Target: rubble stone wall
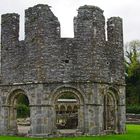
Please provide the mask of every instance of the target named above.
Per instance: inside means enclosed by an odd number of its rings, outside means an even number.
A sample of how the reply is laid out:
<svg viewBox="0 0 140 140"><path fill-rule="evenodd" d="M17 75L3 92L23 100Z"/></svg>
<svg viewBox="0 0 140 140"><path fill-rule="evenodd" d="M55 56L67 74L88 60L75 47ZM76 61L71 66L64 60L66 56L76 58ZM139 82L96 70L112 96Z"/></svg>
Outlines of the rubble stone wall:
<svg viewBox="0 0 140 140"><path fill-rule="evenodd" d="M86 5L82 6L78 9L78 15L74 19L74 38L60 38L60 24L57 17L53 13L48 5L39 4L26 10L25 13L25 39L19 42L19 15L14 13L2 15L1 34L1 72L0 95L0 134L17 134L17 129L16 116L14 106L14 101L19 94L25 94L29 99L31 115L31 125L29 134L33 136L41 136L56 135L58 131L56 127L56 112L54 104L57 95L64 93L71 93L78 97L79 101L80 101L78 113L78 131L82 134L96 135L106 133L125 133L125 89L123 47L123 42L122 19L119 17L111 17L107 22L107 37L105 34L105 18L102 11L99 7Z"/></svg>

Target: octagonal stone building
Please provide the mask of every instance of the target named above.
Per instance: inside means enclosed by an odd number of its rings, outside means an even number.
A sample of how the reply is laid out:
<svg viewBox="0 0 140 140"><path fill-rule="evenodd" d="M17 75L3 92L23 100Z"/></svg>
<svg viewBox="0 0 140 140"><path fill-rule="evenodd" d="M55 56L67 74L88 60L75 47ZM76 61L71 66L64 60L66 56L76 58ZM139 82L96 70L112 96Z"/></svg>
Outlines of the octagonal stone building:
<svg viewBox="0 0 140 140"><path fill-rule="evenodd" d="M118 17L112 17L107 20L107 31L105 31L105 19L102 11L99 7L86 5L82 6L78 9L78 14L74 19L74 38L60 38L60 24L57 18L53 13L48 5L39 4L26 10L25 13L25 40L19 42L19 15L14 13L2 15L1 32L1 70L0 93L0 135L17 134L16 105L17 100L20 95L24 95L28 98L30 107L30 119L31 123L29 135L34 136L45 136L63 133L61 130L67 129L71 129L75 130L75 133L94 135L109 133L125 133L125 86L124 65L123 42L122 19Z"/></svg>

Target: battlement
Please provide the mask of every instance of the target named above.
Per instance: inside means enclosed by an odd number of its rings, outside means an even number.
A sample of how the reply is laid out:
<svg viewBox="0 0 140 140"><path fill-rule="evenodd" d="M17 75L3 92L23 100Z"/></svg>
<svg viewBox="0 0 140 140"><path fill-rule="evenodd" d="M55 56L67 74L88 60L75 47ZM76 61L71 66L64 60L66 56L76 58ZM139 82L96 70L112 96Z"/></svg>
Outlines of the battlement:
<svg viewBox="0 0 140 140"><path fill-rule="evenodd" d="M98 15L96 14L100 15L103 15L103 10L96 6L86 5L79 7L78 11L78 15L79 19L80 17L84 19L93 19Z"/></svg>
<svg viewBox="0 0 140 140"><path fill-rule="evenodd" d="M123 44L123 34L122 23L122 19L119 17L112 17L108 19L107 23L107 27L108 33L107 31L108 35L108 41L115 42L113 43L120 42Z"/></svg>
<svg viewBox="0 0 140 140"><path fill-rule="evenodd" d="M51 39L55 39L60 38L60 24L57 17L56 17L50 9L50 6L46 5L39 4L26 10L25 11L25 39L28 40L32 40L32 36L34 38L41 38L46 40Z"/></svg>
<svg viewBox="0 0 140 140"><path fill-rule="evenodd" d="M83 41L83 38L88 38L86 39L90 38L94 39L95 37L97 40L97 36L100 36L104 41L105 37L105 19L103 13L103 9L102 11L99 7L86 5L84 6L79 7L78 12L77 18L76 16L74 19L74 33L75 37L81 38Z"/></svg>
<svg viewBox="0 0 140 140"><path fill-rule="evenodd" d="M1 30L2 42L2 73L3 83L24 82L32 81L45 82L61 82L88 81L105 82L124 83L124 77L123 54L123 42L122 19L118 17L113 17L108 20L107 25L107 29L108 41L106 41L105 30L105 18L103 14L103 10L98 7L94 6L86 5L79 7L77 16L74 19L74 38L69 39L67 38L60 38L60 24L58 19L53 13L48 5L39 4L33 7L31 7L25 10L25 40L21 42L18 40L19 34L19 15L14 13L2 15L2 26Z"/></svg>
<svg viewBox="0 0 140 140"><path fill-rule="evenodd" d="M2 38L1 57L1 75L2 77L0 85L0 135L16 134L17 136L18 130L16 120L17 113L15 108L19 98L22 95L26 96L29 102L30 112L30 126L29 135L35 137L41 137L58 136L63 136L63 131L71 129L74 133L71 135L99 135L111 133L125 133L125 90L123 44L122 20L118 17L113 17L107 20L107 34L108 40L106 40L105 27L105 18L102 11L99 7L86 5L79 8L77 16L74 19L74 38L60 38L60 24L57 18L53 13L48 5L44 5L40 4L30 8L25 11L25 40L21 41L18 40L19 30L19 14L8 14L2 15L2 23L1 34ZM72 101L68 101L68 97L72 97Z"/></svg>
<svg viewBox="0 0 140 140"><path fill-rule="evenodd" d="M9 39L10 43L13 43L11 42L13 39L13 42L18 40L19 34L19 15L15 13L8 13L10 14L6 14L2 15L2 19L1 26L2 30L1 31L2 43L6 42L4 41L8 42Z"/></svg>

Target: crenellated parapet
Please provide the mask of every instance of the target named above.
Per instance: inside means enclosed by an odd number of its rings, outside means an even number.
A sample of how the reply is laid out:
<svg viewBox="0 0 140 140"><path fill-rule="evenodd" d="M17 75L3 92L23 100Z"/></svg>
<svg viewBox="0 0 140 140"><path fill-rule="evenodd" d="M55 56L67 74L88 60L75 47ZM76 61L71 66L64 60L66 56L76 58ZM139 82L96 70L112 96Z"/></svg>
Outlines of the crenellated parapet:
<svg viewBox="0 0 140 140"><path fill-rule="evenodd" d="M108 48L108 52L109 52L108 58L110 62L110 69L111 77L111 81L117 83L125 83L124 68L124 59L123 42L123 30L122 19L119 17L112 17L108 19L107 24L107 34L108 40L107 45L106 47Z"/></svg>
<svg viewBox="0 0 140 140"><path fill-rule="evenodd" d="M55 39L53 40L60 38L60 24L57 18L53 13L50 8L50 6L46 5L39 4L26 10L25 13L25 40L34 41L38 39L36 38L44 40Z"/></svg>
<svg viewBox="0 0 140 140"><path fill-rule="evenodd" d="M105 31L105 18L102 11L99 7L86 5L79 8L77 16L74 19L74 38L60 38L60 24L57 18L53 13L48 5L39 4L26 10L25 13L25 39L19 42L19 15L14 13L2 15L1 38L1 67L0 100L0 135L14 135L18 133L17 120L16 121L17 114L16 109L19 102L19 98L24 95L29 100L30 116L30 128L28 136L37 137L61 136L66 135L65 128L70 129L74 132L73 136L80 135L100 135L118 133L125 133L125 90L124 67L123 42L122 19L118 17L113 17L107 20L107 31Z"/></svg>
<svg viewBox="0 0 140 140"><path fill-rule="evenodd" d="M75 37L83 39L87 39L94 40L96 39L105 40L105 27L104 29L105 23L105 19L103 13L103 9L102 11L99 7L86 5L84 6L79 7L78 12L77 18L76 16L74 19L74 31ZM99 37L100 35L100 39Z"/></svg>
<svg viewBox="0 0 140 140"><path fill-rule="evenodd" d="M114 43L112 44L116 44L119 46L117 47L122 47L123 43L123 30L122 19L119 17L112 17L108 19L107 24L107 31L108 41Z"/></svg>
<svg viewBox="0 0 140 140"><path fill-rule="evenodd" d="M1 28L2 28L1 33L2 37L1 35L1 41L3 45L8 45L9 43L9 45L17 42L19 37L19 15L14 13L10 14L6 14L2 15L1 24Z"/></svg>
<svg viewBox="0 0 140 140"><path fill-rule="evenodd" d="M19 33L19 14L8 14L2 15L2 33L1 31L2 39L2 72L3 82L9 83L22 81L26 82L30 81L35 82L62 82L89 81L93 81L105 83L115 83L124 84L124 76L123 53L123 42L122 19L118 17L113 17L107 20L107 38L105 35L105 18L103 14L103 10L98 7L94 6L86 5L79 7L77 16L74 19L74 38L60 38L60 24L57 17L53 13L48 5L39 4L33 7L29 8L25 11L25 40L21 41L18 41Z"/></svg>
<svg viewBox="0 0 140 140"><path fill-rule="evenodd" d="M2 82L8 82L6 81L12 82L14 78L15 80L17 77L18 62L20 58L18 54L18 49L21 49L17 46L19 46L19 15L14 13L10 13L12 14L6 14L2 15L1 24L1 68L2 78Z"/></svg>

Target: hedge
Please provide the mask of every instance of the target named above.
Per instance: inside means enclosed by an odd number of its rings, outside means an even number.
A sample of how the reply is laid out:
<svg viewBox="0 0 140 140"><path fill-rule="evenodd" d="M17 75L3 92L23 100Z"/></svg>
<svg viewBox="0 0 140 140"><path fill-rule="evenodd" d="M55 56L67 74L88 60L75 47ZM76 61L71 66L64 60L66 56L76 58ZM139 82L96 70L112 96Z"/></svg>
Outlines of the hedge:
<svg viewBox="0 0 140 140"><path fill-rule="evenodd" d="M129 113L140 114L140 105L128 105L130 106L126 106L126 112Z"/></svg>

